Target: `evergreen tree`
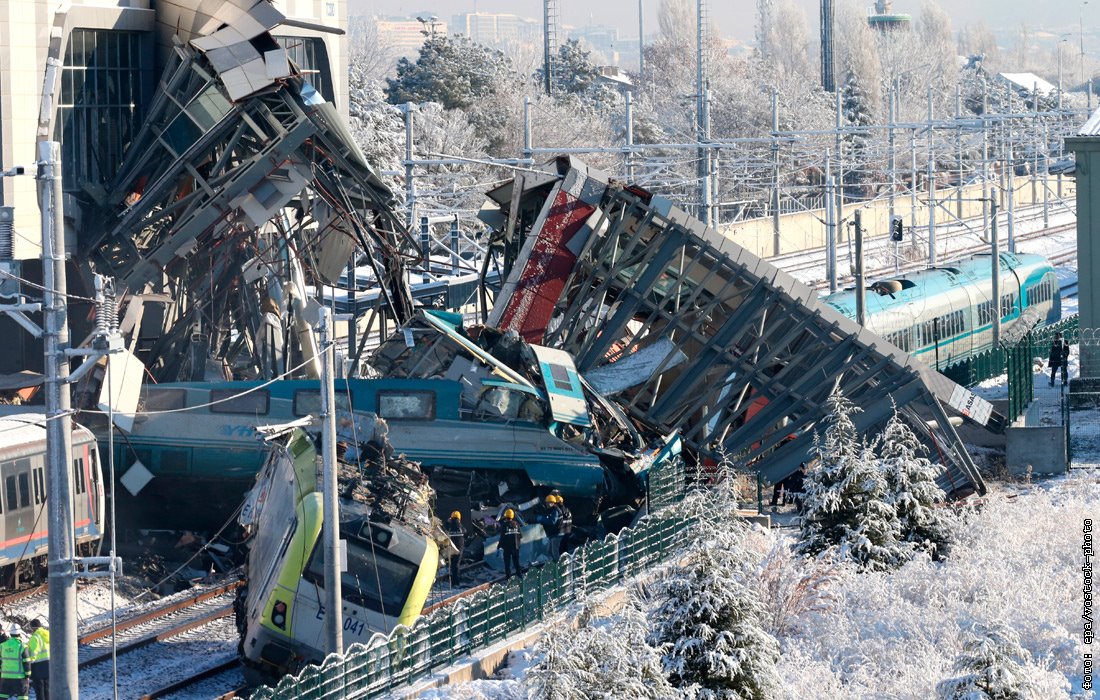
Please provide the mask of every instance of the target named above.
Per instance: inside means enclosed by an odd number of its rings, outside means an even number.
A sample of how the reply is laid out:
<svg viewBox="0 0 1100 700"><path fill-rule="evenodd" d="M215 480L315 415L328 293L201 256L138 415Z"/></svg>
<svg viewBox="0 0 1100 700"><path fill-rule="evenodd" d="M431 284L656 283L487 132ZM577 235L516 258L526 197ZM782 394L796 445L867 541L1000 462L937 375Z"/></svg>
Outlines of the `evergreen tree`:
<svg viewBox="0 0 1100 700"><path fill-rule="evenodd" d="M844 120L851 127L866 127L874 124L873 108L871 101L858 76L853 70L848 69L841 90L841 109ZM872 136L870 132L856 131L843 136L847 165L844 175L845 184L855 186L860 190L864 183L873 181L872 173L864 167L868 160L868 150Z"/></svg>
<svg viewBox="0 0 1100 700"><path fill-rule="evenodd" d="M692 547L683 564L674 569L657 587L661 602L651 616L653 627L648 641L662 652L662 660L672 682L683 694L718 700L765 700L778 694L779 682L776 666L779 656L779 645L775 638L765 631L761 622L763 610L756 593L743 583L745 573L735 557L741 541L730 531L722 531L714 538Z"/></svg>
<svg viewBox="0 0 1100 700"><path fill-rule="evenodd" d="M555 631L542 637L535 650L543 657L526 674L527 699L534 700L596 699L623 697L655 700L678 697L664 670L658 652L646 642L647 622L636 601L630 601L613 620L597 618L593 607L583 609L579 628Z"/></svg>
<svg viewBox="0 0 1100 700"><path fill-rule="evenodd" d="M476 44L465 38L453 38L442 34L426 39L416 60L412 61L403 56L398 63L395 78L387 78L386 96L391 104L438 102L448 109L470 109L478 99L500 93L516 85L516 77L510 61L502 52Z"/></svg>
<svg viewBox="0 0 1100 700"><path fill-rule="evenodd" d="M946 496L935 480L943 468L931 463L924 455L924 449L911 429L896 409L880 438L880 456L889 494L889 503L893 506L899 525L899 537L917 550L929 552L934 558L941 558L947 551L951 536L944 512L936 506L944 502Z"/></svg>
<svg viewBox="0 0 1100 700"><path fill-rule="evenodd" d="M838 386L829 397L824 433L814 438L818 464L806 475L804 505L799 548L801 554L814 555L835 547L839 556L854 562L863 570L886 570L905 560L903 549L898 540L899 528L894 510L888 499L886 478L878 468L872 449L858 436L851 416L861 411L842 394Z"/></svg>
<svg viewBox="0 0 1100 700"><path fill-rule="evenodd" d="M940 682L936 688L939 700L1031 700L1035 697L1029 677L1029 654L1020 644L1019 635L1011 628L1001 623L990 626L978 625L975 637L964 644L963 652L956 660L954 670L961 675Z"/></svg>

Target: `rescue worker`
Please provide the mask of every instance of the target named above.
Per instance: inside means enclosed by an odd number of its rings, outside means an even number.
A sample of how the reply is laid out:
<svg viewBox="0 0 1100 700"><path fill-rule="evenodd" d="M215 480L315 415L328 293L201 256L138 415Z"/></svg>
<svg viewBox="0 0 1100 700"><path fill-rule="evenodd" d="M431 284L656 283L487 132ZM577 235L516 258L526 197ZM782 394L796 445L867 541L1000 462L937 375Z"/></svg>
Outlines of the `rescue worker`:
<svg viewBox="0 0 1100 700"><path fill-rule="evenodd" d="M28 675L30 665L27 649L18 635L18 628L13 624L10 628L0 630L0 698L23 700L28 700L30 681Z"/></svg>
<svg viewBox="0 0 1100 700"><path fill-rule="evenodd" d="M1061 382L1063 387L1067 383L1068 371L1068 359L1070 348L1068 343L1063 338L1062 334L1058 331L1052 341L1048 356L1048 363L1051 373L1049 385L1053 388L1056 375L1059 369L1061 370Z"/></svg>
<svg viewBox="0 0 1100 700"><path fill-rule="evenodd" d="M500 541L499 546L504 558L505 578L511 578L513 569L517 576L522 573L520 565L520 548L522 537L522 531L520 525L515 517L515 512L511 507L504 511L503 518L500 522Z"/></svg>
<svg viewBox="0 0 1100 700"><path fill-rule="evenodd" d="M558 530L559 536L558 555L568 551L571 547L571 540L573 532L573 515L569 508L565 505L563 497L559 494L555 494L555 502L561 514Z"/></svg>
<svg viewBox="0 0 1100 700"><path fill-rule="evenodd" d="M457 553L452 556L450 562L450 581L452 586L457 586L461 584L460 573L460 563L464 550L465 533L461 518L461 513L455 509L450 515L450 517L446 524L446 531Z"/></svg>
<svg viewBox="0 0 1100 700"><path fill-rule="evenodd" d="M560 531L561 511L557 504L556 496L550 494L545 497L543 507L539 515L538 522L543 525L545 531L549 541L550 557L556 560L560 554L561 535Z"/></svg>
<svg viewBox="0 0 1100 700"><path fill-rule="evenodd" d="M31 684L37 700L48 700L49 694L49 631L40 618L35 618L28 624L31 632L27 645L30 669Z"/></svg>

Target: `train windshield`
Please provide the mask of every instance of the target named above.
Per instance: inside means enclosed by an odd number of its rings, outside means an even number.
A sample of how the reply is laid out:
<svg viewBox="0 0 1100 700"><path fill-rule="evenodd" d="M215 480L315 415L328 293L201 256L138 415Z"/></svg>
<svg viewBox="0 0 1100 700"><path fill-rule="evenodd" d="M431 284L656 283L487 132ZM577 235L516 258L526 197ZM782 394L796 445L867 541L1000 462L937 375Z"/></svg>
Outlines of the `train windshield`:
<svg viewBox="0 0 1100 700"><path fill-rule="evenodd" d="M379 546L372 547L370 543L349 538L346 542L347 550L347 570L342 575L342 595L345 601L396 618L403 608L413 585L420 564L401 559ZM319 537L304 577L323 588L324 572L324 553L323 540Z"/></svg>

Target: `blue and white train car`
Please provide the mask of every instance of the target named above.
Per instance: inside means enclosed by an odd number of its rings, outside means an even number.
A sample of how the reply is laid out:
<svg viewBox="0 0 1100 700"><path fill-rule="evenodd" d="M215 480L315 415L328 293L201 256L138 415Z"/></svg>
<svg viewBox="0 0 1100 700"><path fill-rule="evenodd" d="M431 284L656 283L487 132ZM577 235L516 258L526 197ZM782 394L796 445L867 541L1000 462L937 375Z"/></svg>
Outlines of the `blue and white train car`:
<svg viewBox="0 0 1100 700"><path fill-rule="evenodd" d="M977 254L942 266L877 281L868 287L866 295L866 327L899 348L938 368L966 359L991 348L993 315L998 307L1003 325L1011 324L1028 307L1038 307L1045 325L1061 318L1059 287L1055 270L1047 259L1039 255L1000 253L1000 299L997 305L992 298L992 263L990 254ZM853 288L827 296L823 301L853 320L856 315L856 296Z"/></svg>
<svg viewBox="0 0 1100 700"><path fill-rule="evenodd" d="M21 413L0 416L0 590L17 589L22 581L38 580L45 576L48 533L46 447L46 418L41 413ZM72 423L72 484L74 531L78 554L86 556L97 552L103 532L104 487L95 436L86 427Z"/></svg>

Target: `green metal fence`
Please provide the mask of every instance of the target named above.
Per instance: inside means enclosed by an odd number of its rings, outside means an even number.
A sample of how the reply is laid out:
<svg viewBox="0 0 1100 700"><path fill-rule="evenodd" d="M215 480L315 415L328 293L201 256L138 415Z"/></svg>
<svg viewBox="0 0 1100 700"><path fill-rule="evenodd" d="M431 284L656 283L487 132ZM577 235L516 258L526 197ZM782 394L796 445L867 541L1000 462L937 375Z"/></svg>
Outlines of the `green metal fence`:
<svg viewBox="0 0 1100 700"><path fill-rule="evenodd" d="M1009 420L1014 420L1021 415L1034 398L1034 359L1038 357L1046 359L1055 333L1062 333L1064 338L1071 344L1077 342L1079 319L1076 314L1053 324L1038 328L1028 333L1020 343L1006 349L1006 369L1008 376Z"/></svg>
<svg viewBox="0 0 1100 700"><path fill-rule="evenodd" d="M553 562L529 569L525 575L493 586L417 620L411 628L399 627L388 636L377 634L365 645L355 644L343 655L330 655L321 665L308 667L295 676L284 677L275 688L263 687L250 696L257 700L372 698L414 681L543 620L586 593L606 589L638 573L671 554L682 543L686 520L666 517L654 512L633 527L599 541L593 541ZM685 486L683 462L679 457L649 472L654 510L682 498Z"/></svg>
<svg viewBox="0 0 1100 700"><path fill-rule="evenodd" d="M986 380L1009 372L1010 404L1013 400L1011 390L1014 375L1019 393L1015 400L1023 402L1020 411L1034 397L1029 378L1026 386L1021 384L1025 376L1032 377L1032 360L1036 357L1045 357L1055 332L1061 332L1072 343L1077 341L1078 317L1073 315L1053 324L1041 327L1028 334L1026 345L1023 341L1012 348L999 348L987 350L972 357L941 368L941 373L958 384L969 387Z"/></svg>

